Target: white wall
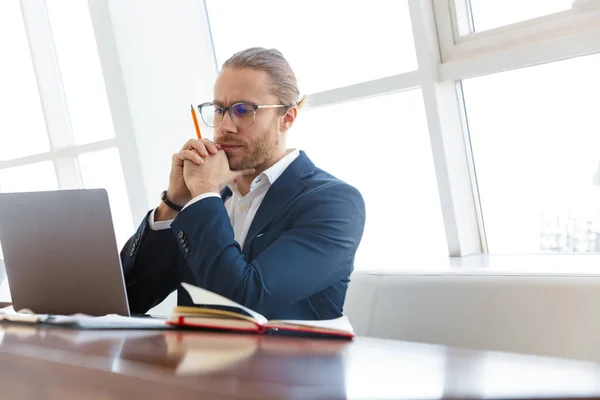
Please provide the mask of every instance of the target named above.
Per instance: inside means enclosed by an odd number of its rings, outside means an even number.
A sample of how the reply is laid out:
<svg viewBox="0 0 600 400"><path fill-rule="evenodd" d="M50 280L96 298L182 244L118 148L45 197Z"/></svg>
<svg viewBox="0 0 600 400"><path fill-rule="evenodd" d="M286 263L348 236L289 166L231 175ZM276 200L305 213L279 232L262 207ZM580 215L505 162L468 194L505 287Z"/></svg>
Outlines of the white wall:
<svg viewBox="0 0 600 400"><path fill-rule="evenodd" d="M162 0L88 0L95 30L117 137L121 144L121 155L135 222L139 222L144 213L158 204L160 193L167 188L171 157L188 139L196 137L189 109L190 105L212 100L212 88L217 72L206 14L203 1L197 0L166 1Z"/></svg>

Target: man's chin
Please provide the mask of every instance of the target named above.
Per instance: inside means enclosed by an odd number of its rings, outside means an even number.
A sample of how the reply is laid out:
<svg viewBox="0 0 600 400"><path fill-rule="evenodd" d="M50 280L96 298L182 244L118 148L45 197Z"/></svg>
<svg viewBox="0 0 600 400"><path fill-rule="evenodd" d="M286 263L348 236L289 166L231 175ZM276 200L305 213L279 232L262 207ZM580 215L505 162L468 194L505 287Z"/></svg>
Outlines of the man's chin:
<svg viewBox="0 0 600 400"><path fill-rule="evenodd" d="M254 165L248 160L239 159L238 157L230 156L232 157L228 157L229 165L231 171L242 171L248 169L254 168Z"/></svg>

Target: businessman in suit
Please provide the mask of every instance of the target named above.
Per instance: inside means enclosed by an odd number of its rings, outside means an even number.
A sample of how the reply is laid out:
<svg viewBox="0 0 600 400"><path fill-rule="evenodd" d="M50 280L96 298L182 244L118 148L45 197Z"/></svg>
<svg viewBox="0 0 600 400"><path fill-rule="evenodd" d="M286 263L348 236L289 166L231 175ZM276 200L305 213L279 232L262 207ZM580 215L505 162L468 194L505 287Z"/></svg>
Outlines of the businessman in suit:
<svg viewBox="0 0 600 400"><path fill-rule="evenodd" d="M269 319L329 319L341 316L356 251L362 236L365 220L365 207L361 194L354 188L315 166L303 151L286 148L286 135L292 126L305 99L300 97L293 71L281 53L274 49L252 48L237 53L225 62L214 86L214 101L198 105L203 122L215 128L214 142L206 139L188 141L173 158L168 189L161 196L161 204L150 212L122 250L121 254L131 312L142 313L157 305L174 290L178 289L178 305L191 305L191 298L178 284L186 282L212 291L259 312Z"/></svg>

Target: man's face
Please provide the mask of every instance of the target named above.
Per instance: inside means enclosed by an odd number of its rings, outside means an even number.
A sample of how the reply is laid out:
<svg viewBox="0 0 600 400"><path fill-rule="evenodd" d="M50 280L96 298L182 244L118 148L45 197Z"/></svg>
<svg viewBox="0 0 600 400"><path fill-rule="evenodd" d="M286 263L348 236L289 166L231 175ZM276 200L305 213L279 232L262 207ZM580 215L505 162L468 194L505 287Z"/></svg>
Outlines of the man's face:
<svg viewBox="0 0 600 400"><path fill-rule="evenodd" d="M272 159L280 143L281 137L279 126L280 115L277 109L257 109L254 123L249 127L238 127L232 119L228 111L224 116L221 124L215 130L215 143L221 144L228 158L230 169L234 171L260 167ZM215 84L214 91L214 102L228 107L235 103L244 102L255 104L279 104L277 98L270 93L271 78L267 72L246 68L223 68Z"/></svg>

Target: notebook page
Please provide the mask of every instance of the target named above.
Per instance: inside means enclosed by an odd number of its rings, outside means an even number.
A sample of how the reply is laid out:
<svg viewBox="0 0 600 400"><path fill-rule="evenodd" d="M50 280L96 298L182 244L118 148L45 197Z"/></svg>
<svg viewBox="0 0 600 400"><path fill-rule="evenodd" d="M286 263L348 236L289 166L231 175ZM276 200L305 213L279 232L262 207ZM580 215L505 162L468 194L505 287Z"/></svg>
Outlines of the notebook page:
<svg viewBox="0 0 600 400"><path fill-rule="evenodd" d="M272 324L281 324L296 325L330 329L337 330L350 333L354 333L353 329L347 316L343 316L335 319L325 320L284 320L268 321Z"/></svg>
<svg viewBox="0 0 600 400"><path fill-rule="evenodd" d="M242 309L252 316L260 325L262 325L268 322L266 318L260 314L233 301L227 298L207 290L185 283L180 283L190 295L194 303L200 305L214 305L234 307Z"/></svg>

